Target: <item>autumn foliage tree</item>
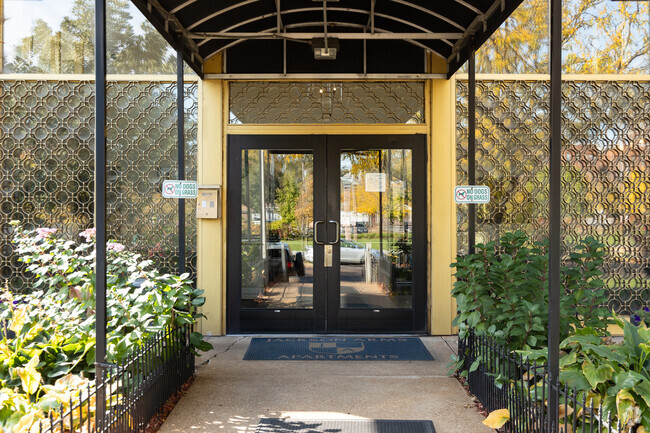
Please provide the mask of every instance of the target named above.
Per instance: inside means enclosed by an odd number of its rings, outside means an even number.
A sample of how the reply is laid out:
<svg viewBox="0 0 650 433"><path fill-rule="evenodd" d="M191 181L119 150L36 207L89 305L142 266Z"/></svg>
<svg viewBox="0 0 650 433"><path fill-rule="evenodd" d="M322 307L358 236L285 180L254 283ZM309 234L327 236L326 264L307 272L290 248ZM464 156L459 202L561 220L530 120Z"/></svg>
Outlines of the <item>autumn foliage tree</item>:
<svg viewBox="0 0 650 433"><path fill-rule="evenodd" d="M563 68L565 73L611 74L644 72L648 70L650 53L648 41L648 1L576 0L564 0L563 5ZM535 73L548 74L549 56L548 0L525 0L506 21L476 53L477 71L483 73Z"/></svg>

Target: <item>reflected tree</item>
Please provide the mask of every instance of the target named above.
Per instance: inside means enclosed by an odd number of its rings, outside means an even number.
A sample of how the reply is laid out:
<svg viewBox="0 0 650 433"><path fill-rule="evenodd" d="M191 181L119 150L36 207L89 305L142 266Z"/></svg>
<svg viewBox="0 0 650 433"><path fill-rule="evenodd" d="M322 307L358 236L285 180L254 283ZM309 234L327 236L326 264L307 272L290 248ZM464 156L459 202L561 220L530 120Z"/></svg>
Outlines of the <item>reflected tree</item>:
<svg viewBox="0 0 650 433"><path fill-rule="evenodd" d="M649 50L648 37L648 2L633 2L602 0L566 0L563 5L563 68L565 73L637 73L647 71ZM549 36L548 25L548 0L525 0L481 48L477 51L476 66L478 72L487 73L548 73Z"/></svg>
<svg viewBox="0 0 650 433"><path fill-rule="evenodd" d="M7 65L8 71L18 73L92 73L94 69L94 2L90 0L75 0L70 14L63 19L56 31L46 22L40 19L33 22L31 34L20 41L14 48L14 57ZM140 24L140 32L135 31L132 24L133 20L127 0L107 0L107 65L108 73L175 73L175 53L170 50L167 43L147 20Z"/></svg>

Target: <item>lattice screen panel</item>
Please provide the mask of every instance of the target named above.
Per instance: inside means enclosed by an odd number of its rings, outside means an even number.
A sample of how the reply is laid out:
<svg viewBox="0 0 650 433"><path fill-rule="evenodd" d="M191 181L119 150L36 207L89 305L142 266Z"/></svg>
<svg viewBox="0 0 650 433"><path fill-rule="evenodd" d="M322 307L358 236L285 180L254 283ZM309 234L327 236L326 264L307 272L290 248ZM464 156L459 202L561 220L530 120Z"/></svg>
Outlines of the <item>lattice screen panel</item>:
<svg viewBox="0 0 650 433"><path fill-rule="evenodd" d="M372 124L383 123L391 124L424 123L424 82L233 82L229 84L230 124L239 124L358 123Z"/></svg>
<svg viewBox="0 0 650 433"><path fill-rule="evenodd" d="M2 197L0 220L3 236L0 242L0 275L15 291L28 288L28 279L12 252L10 220L20 220L26 228L45 226L56 227L71 239L84 229L93 226L94 126L94 83L90 81L28 81L2 80L0 84L0 190ZM178 258L177 237L177 202L163 199L160 192L163 179L176 178L176 84L172 82L134 82L109 82L107 88L108 189L107 193L109 238L125 244L130 249L152 258L163 270L175 272ZM196 179L197 125L197 83L186 83L186 179ZM193 200L187 202L187 268L193 275L196 270L196 220Z"/></svg>
<svg viewBox="0 0 650 433"><path fill-rule="evenodd" d="M650 83L635 81L568 81L563 83L563 217L562 224L564 247L566 252L582 238L592 234L606 245L607 253L604 265L604 278L609 295L609 307L623 313L629 313L650 303L650 217L648 188L650 184ZM489 185L492 190L492 202L487 205L477 205L477 243L496 239L503 232L522 229L539 241L548 235L548 153L549 131L549 81L499 81L477 80L477 184ZM467 184L467 81L457 81L457 183ZM467 206L458 206L458 253L467 253Z"/></svg>

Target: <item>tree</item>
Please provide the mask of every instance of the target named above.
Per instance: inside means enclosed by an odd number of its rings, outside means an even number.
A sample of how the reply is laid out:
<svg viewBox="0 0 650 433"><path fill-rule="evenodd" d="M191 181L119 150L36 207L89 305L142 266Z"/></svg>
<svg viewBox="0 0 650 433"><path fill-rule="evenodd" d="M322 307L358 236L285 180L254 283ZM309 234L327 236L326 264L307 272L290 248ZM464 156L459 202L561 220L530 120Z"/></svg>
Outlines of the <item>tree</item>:
<svg viewBox="0 0 650 433"><path fill-rule="evenodd" d="M15 54L14 59L7 66L12 72L31 73L88 73L94 71L94 40L95 36L94 11L94 2L90 0L75 0L70 15L65 17L60 24L60 30L54 31L44 20L37 20L33 25L31 35L26 37L14 48ZM175 55L169 52L167 43L148 21L141 24L142 34L136 34L131 24L132 17L129 11L127 0L108 0L107 5L107 73L175 73Z"/></svg>
<svg viewBox="0 0 650 433"><path fill-rule="evenodd" d="M296 205L295 211L295 215L299 223L300 228L304 231L310 224L313 220L313 177L311 176L301 182L300 189L300 196Z"/></svg>
<svg viewBox="0 0 650 433"><path fill-rule="evenodd" d="M638 73L647 70L650 51L648 41L648 2L596 0L565 0L563 8L563 68L565 73ZM478 72L487 73L548 73L549 58L548 11L548 0L526 0L519 7L477 52L476 63Z"/></svg>
<svg viewBox="0 0 650 433"><path fill-rule="evenodd" d="M282 177L281 187L276 190L276 201L279 206L279 212L282 224L289 225L293 225L296 221L295 211L300 192L298 186L292 176L284 174L286 175Z"/></svg>

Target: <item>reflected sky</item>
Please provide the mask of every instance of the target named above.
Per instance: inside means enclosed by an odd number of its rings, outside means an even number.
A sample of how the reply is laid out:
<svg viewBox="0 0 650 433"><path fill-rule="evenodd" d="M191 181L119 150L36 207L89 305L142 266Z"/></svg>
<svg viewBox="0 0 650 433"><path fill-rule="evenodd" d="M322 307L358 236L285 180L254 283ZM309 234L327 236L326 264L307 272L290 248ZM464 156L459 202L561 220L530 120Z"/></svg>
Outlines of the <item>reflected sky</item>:
<svg viewBox="0 0 650 433"><path fill-rule="evenodd" d="M35 22L40 19L46 22L55 32L60 29L60 25L65 16L70 15L75 1L67 0L5 0L4 5L4 13L6 20L4 24L4 40L5 60L9 61L13 58L16 45L24 38L31 34ZM129 1L129 12L132 17L130 22L136 34L142 34L140 25L145 19L138 9Z"/></svg>

